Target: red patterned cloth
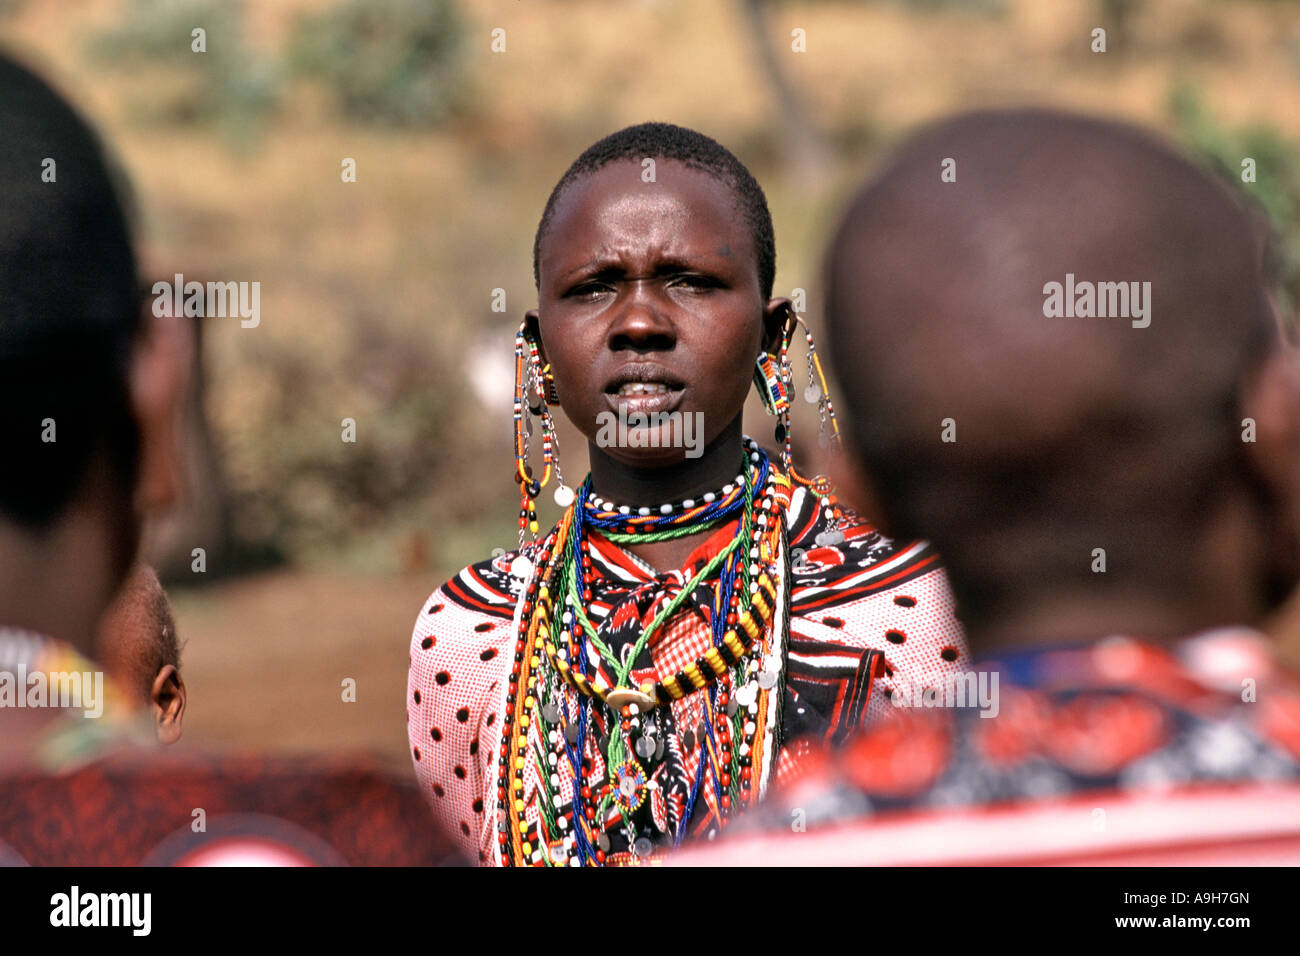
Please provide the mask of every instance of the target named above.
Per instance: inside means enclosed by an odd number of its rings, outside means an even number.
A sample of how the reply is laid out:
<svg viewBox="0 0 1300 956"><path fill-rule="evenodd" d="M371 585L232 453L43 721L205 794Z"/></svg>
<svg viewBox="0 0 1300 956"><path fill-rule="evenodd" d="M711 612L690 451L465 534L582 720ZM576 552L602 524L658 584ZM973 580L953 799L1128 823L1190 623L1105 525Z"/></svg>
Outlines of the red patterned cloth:
<svg viewBox="0 0 1300 956"><path fill-rule="evenodd" d="M192 758L142 756L100 761L65 774L23 773L0 776L0 865L76 866L193 865L328 865L405 866L459 863L461 859L444 836L429 826L427 810L415 788L374 767L349 763L240 757Z"/></svg>
<svg viewBox="0 0 1300 956"><path fill-rule="evenodd" d="M999 675L995 706L985 718L977 708L900 708L900 721L865 732L840 750L822 749L804 759L801 776L712 846L684 853L677 861L697 865L906 865L911 864L1300 865L1300 677L1277 664L1267 640L1251 631L1202 634L1168 649L1122 637L1090 645L1024 651L979 663L977 671Z"/></svg>
<svg viewBox="0 0 1300 956"><path fill-rule="evenodd" d="M927 686L966 666L967 650L937 555L925 543L895 544L851 512L841 512L842 544L830 547L816 545L816 537L828 528L815 495L796 485L786 510L792 561L791 620L781 738L843 739L863 724L896 716L880 692L903 680L908 686ZM432 594L416 621L412 639L407 703L410 746L417 776L439 822L459 839L462 850L482 863L493 863L496 841L496 765L501 743L500 726L516 637L513 617L522 582L509 573L516 551L466 568ZM588 617L603 630L637 632L690 577L735 536L734 522L719 528L695 549L683 568L659 574L634 555L592 532L590 552L595 579ZM637 680L671 675L710 646L711 585L692 597L649 644L649 663L634 670ZM697 727L703 691L672 704L673 746L680 750L686 775L694 774L698 758L681 742L685 729ZM599 784L605 771L598 751L592 746L587 780ZM792 768L796 751L786 748L778 762L778 779ZM704 786L701 802L711 802L711 788Z"/></svg>

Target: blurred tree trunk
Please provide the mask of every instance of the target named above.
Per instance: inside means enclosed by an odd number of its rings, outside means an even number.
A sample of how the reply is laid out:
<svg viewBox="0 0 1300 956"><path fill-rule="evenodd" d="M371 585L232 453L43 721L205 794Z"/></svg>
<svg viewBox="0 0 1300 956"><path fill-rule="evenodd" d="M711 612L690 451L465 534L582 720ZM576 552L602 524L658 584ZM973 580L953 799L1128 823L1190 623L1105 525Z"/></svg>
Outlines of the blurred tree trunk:
<svg viewBox="0 0 1300 956"><path fill-rule="evenodd" d="M828 171L830 155L826 141L814 125L802 100L791 81L785 68L784 56L773 40L767 18L767 0L738 0L741 18L748 34L760 73L766 78L778 110L779 142L784 155L783 160L788 170L802 183L813 184Z"/></svg>

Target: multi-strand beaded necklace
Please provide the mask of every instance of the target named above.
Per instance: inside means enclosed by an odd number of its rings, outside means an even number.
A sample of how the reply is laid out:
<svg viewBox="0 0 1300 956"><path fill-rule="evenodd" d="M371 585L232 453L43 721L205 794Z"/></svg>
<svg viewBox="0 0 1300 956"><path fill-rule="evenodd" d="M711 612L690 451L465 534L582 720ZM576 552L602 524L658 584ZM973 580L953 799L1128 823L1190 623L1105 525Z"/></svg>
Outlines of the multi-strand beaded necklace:
<svg viewBox="0 0 1300 956"><path fill-rule="evenodd" d="M666 844L676 845L706 821L694 818L708 769L707 817L722 825L734 803L748 803L762 793L776 755L788 620L789 563L781 489L789 486L754 442L746 438L745 466L735 483L698 498L656 508L620 506L592 497L589 477L555 529L541 541L516 611L517 642L505 704L498 761L497 828L501 863L509 865L602 865L607 862L649 863ZM663 540L710 531L734 519L736 536L689 579L620 655L603 643L586 610L593 600L588 534L594 531L615 544ZM693 593L712 591L709 648L678 672L631 686L631 673L643 652ZM683 742L699 759L688 793L674 804L667 833L636 814L648 800L663 799L646 769ZM702 719L670 743L672 704L701 693ZM608 832L615 826L629 849L614 854ZM604 770L603 778L588 755L592 739ZM536 827L529 820L529 805L535 805ZM537 785L529 795L530 769Z"/></svg>

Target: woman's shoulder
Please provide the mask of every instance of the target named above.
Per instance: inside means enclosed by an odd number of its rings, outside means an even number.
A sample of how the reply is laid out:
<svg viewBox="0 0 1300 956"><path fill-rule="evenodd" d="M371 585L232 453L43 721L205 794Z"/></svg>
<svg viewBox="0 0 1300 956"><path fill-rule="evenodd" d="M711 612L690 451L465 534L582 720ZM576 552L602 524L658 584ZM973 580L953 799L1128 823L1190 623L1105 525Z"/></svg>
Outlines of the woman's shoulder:
<svg viewBox="0 0 1300 956"><path fill-rule="evenodd" d="M928 542L893 539L885 534L868 519L809 488L799 487L792 496L788 522L792 569L796 587L845 588L862 596L898 586L916 577L942 571L937 553Z"/></svg>
<svg viewBox="0 0 1300 956"><path fill-rule="evenodd" d="M510 639L515 607L525 582L515 563L521 552L499 549L491 556L463 568L430 594L419 609L412 636L412 653L435 651L436 656L473 652L486 654L489 649L500 650Z"/></svg>

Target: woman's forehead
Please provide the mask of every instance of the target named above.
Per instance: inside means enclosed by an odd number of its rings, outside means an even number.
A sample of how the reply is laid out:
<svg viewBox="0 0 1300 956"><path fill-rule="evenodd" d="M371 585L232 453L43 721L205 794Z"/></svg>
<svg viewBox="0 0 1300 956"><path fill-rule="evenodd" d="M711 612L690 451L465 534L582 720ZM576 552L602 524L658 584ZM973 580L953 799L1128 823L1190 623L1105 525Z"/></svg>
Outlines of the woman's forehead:
<svg viewBox="0 0 1300 956"><path fill-rule="evenodd" d="M624 250L653 247L680 254L738 252L749 248L748 231L733 188L708 173L671 160L660 160L653 167L654 181L645 181L642 165L632 160L614 162L574 181L559 197L552 223L544 239L544 259L554 257L566 259L573 257L590 258L602 247Z"/></svg>

